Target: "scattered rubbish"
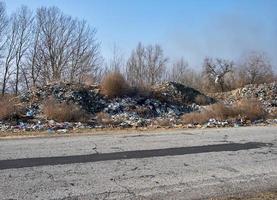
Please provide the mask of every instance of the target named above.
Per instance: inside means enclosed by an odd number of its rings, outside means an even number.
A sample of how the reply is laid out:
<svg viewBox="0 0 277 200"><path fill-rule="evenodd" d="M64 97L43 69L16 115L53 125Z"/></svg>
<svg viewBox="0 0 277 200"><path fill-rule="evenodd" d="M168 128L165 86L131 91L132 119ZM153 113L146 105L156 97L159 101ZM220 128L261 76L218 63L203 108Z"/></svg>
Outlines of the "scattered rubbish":
<svg viewBox="0 0 277 200"><path fill-rule="evenodd" d="M69 131L66 129L60 129L56 131L59 133L67 133Z"/></svg>
<svg viewBox="0 0 277 200"><path fill-rule="evenodd" d="M130 97L126 96L121 98L107 98L100 93L100 87L96 85L87 86L78 84L62 83L55 83L41 86L21 94L19 98L22 104L26 106L24 118L17 119L16 122L4 121L0 121L0 132L9 131L13 132L18 131L46 131L50 134L57 133L66 133L73 129L110 128L117 127L121 128L140 127L176 127L199 128L224 127L228 126L237 128L243 126L251 124L277 124L277 119L257 120L253 122L242 118L231 121L210 119L206 123L200 124L182 124L181 116L187 113L205 110L205 105L199 105L199 96L201 97L201 101L210 104L219 101L229 105L237 102L244 98L258 98L269 113L277 113L277 83L254 85L248 85L243 88L228 92L212 94L207 96L192 88L173 82L167 82L152 87L152 94L146 95L137 94ZM88 121L72 122L57 122L51 119L47 119L42 111L43 104L47 98L53 98L58 102L72 103L78 105L89 117ZM103 114L98 116L99 112Z"/></svg>

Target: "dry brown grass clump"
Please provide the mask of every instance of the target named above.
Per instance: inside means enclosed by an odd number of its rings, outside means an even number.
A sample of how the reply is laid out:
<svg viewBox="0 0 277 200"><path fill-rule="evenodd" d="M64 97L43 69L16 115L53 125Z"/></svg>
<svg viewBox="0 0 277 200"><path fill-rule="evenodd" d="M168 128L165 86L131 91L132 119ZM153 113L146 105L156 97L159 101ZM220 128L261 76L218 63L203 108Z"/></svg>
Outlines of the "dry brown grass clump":
<svg viewBox="0 0 277 200"><path fill-rule="evenodd" d="M230 106L226 106L226 105L220 103L214 104L210 106L205 110L199 113L192 113L186 114L182 116L182 122L186 124L202 124L208 121L208 120L212 118L218 120L223 120L238 119L242 118L247 119L252 121L265 118L267 114L262 105L259 101L252 99L250 100L243 100L234 105Z"/></svg>
<svg viewBox="0 0 277 200"><path fill-rule="evenodd" d="M251 99L249 100L243 100L237 103L238 104L233 107L241 114L239 115L243 116L252 121L255 120L264 118L267 116L267 112L264 109L260 101L259 101L255 99Z"/></svg>
<svg viewBox="0 0 277 200"><path fill-rule="evenodd" d="M239 114L234 107L223 105L225 104L218 103L210 106L205 110L199 113L193 113L185 114L182 118L183 123L188 124L190 123L195 124L202 124L206 122L211 118L219 120L226 120L228 119L237 117Z"/></svg>
<svg viewBox="0 0 277 200"><path fill-rule="evenodd" d="M9 96L5 95L7 96L1 96L0 99L0 120L11 120L17 118L18 118L23 114L23 110L21 107L19 102L13 96Z"/></svg>
<svg viewBox="0 0 277 200"><path fill-rule="evenodd" d="M62 103L58 102L52 98L50 98L44 102L43 106L43 110L42 110L47 119L51 119L56 121L59 122L82 122L86 121L87 117L85 111L81 110L78 106L71 103L67 103L63 102Z"/></svg>
<svg viewBox="0 0 277 200"><path fill-rule="evenodd" d="M123 76L123 75L117 72L113 72L105 76L101 82L101 85L102 93L107 96L111 98L117 97L121 97L125 95L127 95L130 90L130 88L127 82Z"/></svg>
<svg viewBox="0 0 277 200"><path fill-rule="evenodd" d="M195 103L199 105L206 105L210 104L210 102L206 96L204 95L197 95L195 99Z"/></svg>
<svg viewBox="0 0 277 200"><path fill-rule="evenodd" d="M239 113L236 108L237 107L231 106L227 106L221 103L216 103L218 104L214 104L210 106L209 106L206 112L208 112L210 117L210 118L214 118L218 120L225 120L231 118L233 118L239 115Z"/></svg>
<svg viewBox="0 0 277 200"><path fill-rule="evenodd" d="M173 123L174 122L169 121L171 120L166 118L165 119L161 118L159 119L158 119L154 121L154 125L159 126L157 127L162 127L167 128L172 127Z"/></svg>
<svg viewBox="0 0 277 200"><path fill-rule="evenodd" d="M96 114L96 120L98 123L99 124L105 125L109 125L113 124L113 121L110 115L104 112L100 112Z"/></svg>
<svg viewBox="0 0 277 200"><path fill-rule="evenodd" d="M182 116L182 122L185 124L203 124L207 122L210 118L209 114L206 112L196 113L198 112L191 112L193 113L189 113Z"/></svg>

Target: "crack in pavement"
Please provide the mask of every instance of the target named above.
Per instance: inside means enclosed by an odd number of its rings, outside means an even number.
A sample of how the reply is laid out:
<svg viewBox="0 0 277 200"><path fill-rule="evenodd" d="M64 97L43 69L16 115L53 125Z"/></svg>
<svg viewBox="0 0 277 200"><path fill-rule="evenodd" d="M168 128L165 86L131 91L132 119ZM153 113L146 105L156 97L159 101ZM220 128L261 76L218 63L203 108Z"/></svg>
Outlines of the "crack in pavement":
<svg viewBox="0 0 277 200"><path fill-rule="evenodd" d="M94 146L92 149L93 150L97 153L95 154L100 154L97 149L98 148L96 143L95 142L91 142L95 145Z"/></svg>
<svg viewBox="0 0 277 200"><path fill-rule="evenodd" d="M129 190L131 189L126 186L124 186L120 184L116 181L116 178L111 178L113 179L109 179L113 182L118 186L124 189L125 191L126 189L127 194L131 195L132 197L136 198L136 195L133 191ZM117 178L120 179L120 177Z"/></svg>

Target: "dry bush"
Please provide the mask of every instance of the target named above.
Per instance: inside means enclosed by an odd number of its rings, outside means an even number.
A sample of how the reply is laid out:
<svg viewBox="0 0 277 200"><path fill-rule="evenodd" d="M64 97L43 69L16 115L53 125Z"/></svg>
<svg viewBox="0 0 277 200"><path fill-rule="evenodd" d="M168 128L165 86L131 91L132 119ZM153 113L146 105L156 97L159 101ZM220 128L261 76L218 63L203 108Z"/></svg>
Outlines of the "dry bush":
<svg viewBox="0 0 277 200"><path fill-rule="evenodd" d="M209 114L206 112L197 113L195 112L191 112L193 113L189 113L182 116L182 122L185 124L202 124L208 121L210 118Z"/></svg>
<svg viewBox="0 0 277 200"><path fill-rule="evenodd" d="M252 121L259 119L266 118L267 114L262 105L259 101L251 99L252 100L243 100L236 104L231 106L227 106L223 104L220 103L214 104L210 106L205 110L199 113L189 113L182 116L182 122L185 124L202 124L206 122L210 119L212 118L218 120L225 120L244 118L248 119Z"/></svg>
<svg viewBox="0 0 277 200"><path fill-rule="evenodd" d="M96 80L90 75L84 75L82 78L82 83L87 86L89 86L95 84L96 84Z"/></svg>
<svg viewBox="0 0 277 200"><path fill-rule="evenodd" d="M222 104L216 104L209 106L206 110L199 113L197 112L189 113L182 116L182 122L186 124L202 124L208 122L211 118L219 120L225 120L230 117L233 117L233 112L231 108L229 108Z"/></svg>
<svg viewBox="0 0 277 200"><path fill-rule="evenodd" d="M195 103L199 105L207 105L211 103L210 99L209 99L204 95L197 95L195 98Z"/></svg>
<svg viewBox="0 0 277 200"><path fill-rule="evenodd" d="M267 114L262 105L261 102L255 99L245 100L247 99L243 100L242 100L239 102L234 106L234 110L236 110L241 116L245 117L250 120L253 121L259 119L265 118L267 115Z"/></svg>
<svg viewBox="0 0 277 200"><path fill-rule="evenodd" d="M106 125L110 125L113 124L113 121L109 114L108 114L104 112L100 112L96 114L96 120L98 124Z"/></svg>
<svg viewBox="0 0 277 200"><path fill-rule="evenodd" d="M160 127L172 127L172 123L173 124L170 120L171 119L164 119L160 118L162 119L158 119L154 121L154 124Z"/></svg>
<svg viewBox="0 0 277 200"><path fill-rule="evenodd" d="M210 118L213 118L219 120L224 120L228 119L233 118L239 115L239 112L232 106L227 106L221 103L216 103L218 104L214 104L210 106L209 106L206 112L209 114Z"/></svg>
<svg viewBox="0 0 277 200"><path fill-rule="evenodd" d="M17 118L18 118L23 114L23 110L20 105L19 103L14 97L10 96L1 96L0 99L0 120L11 120Z"/></svg>
<svg viewBox="0 0 277 200"><path fill-rule="evenodd" d="M111 98L117 97L121 97L128 94L130 92L130 88L123 75L117 72L112 72L114 73L107 74L103 79L101 82L101 85L102 93L107 96Z"/></svg>
<svg viewBox="0 0 277 200"><path fill-rule="evenodd" d="M82 122L86 121L87 117L86 113L77 106L71 103L67 103L63 102L62 103L58 102L52 98L50 98L44 102L42 111L46 116L49 120L50 119L54 120L58 122Z"/></svg>

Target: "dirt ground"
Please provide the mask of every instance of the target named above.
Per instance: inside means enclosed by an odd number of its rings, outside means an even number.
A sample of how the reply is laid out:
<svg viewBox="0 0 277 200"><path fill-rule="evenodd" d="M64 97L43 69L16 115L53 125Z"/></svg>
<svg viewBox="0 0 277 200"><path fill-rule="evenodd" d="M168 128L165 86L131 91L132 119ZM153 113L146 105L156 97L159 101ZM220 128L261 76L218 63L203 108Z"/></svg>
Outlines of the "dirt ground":
<svg viewBox="0 0 277 200"><path fill-rule="evenodd" d="M209 200L277 200L277 191L273 191L275 192L264 192L252 195L242 196L235 197L219 198L213 198Z"/></svg>

